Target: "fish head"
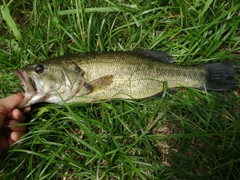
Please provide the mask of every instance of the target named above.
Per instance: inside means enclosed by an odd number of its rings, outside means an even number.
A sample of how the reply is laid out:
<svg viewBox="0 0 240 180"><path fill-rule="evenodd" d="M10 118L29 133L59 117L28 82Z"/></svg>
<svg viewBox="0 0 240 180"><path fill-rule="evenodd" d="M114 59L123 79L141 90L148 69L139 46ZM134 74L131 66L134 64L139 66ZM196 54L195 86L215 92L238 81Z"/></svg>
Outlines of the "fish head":
<svg viewBox="0 0 240 180"><path fill-rule="evenodd" d="M58 61L46 61L42 63L29 65L22 69L16 70L15 74L17 75L21 82L21 84L24 90L24 99L18 106L19 108L23 108L32 104L40 102L59 103L63 100L67 100L72 97L84 86L85 80L84 76L84 72L75 62L67 61Z"/></svg>

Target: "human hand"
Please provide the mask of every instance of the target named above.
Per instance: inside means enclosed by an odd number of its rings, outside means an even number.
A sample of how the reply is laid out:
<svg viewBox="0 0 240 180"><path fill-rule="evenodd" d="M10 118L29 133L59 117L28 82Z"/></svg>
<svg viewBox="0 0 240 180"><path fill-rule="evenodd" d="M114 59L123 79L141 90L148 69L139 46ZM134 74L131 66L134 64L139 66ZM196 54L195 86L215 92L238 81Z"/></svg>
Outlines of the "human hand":
<svg viewBox="0 0 240 180"><path fill-rule="evenodd" d="M24 98L22 94L15 94L0 100L0 157L2 156L3 152L4 152L16 141L24 134L26 130L26 126L15 126L25 121L25 113L30 110L30 107L24 108L23 112L16 108L16 107L23 99Z"/></svg>

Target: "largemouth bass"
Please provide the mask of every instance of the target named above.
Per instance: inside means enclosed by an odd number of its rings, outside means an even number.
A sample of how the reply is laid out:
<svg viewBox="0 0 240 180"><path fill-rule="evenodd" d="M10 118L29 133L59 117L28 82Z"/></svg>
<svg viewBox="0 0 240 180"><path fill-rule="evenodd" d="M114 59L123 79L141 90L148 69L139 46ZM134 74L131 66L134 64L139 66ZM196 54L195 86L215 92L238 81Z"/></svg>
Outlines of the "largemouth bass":
<svg viewBox="0 0 240 180"><path fill-rule="evenodd" d="M232 62L222 62L191 66L175 65L172 57L166 53L161 51L133 51L129 52L99 52L70 55L59 57L36 64L29 65L22 69L16 71L16 75L18 76L25 91L24 95L25 97L18 108L22 108L38 102L62 103L62 99L68 102L80 102L87 103L96 102L99 100L124 99L139 99L153 96L163 91L163 82L167 82L169 88L174 88L183 86L217 91L227 91L238 87L237 81L233 78L236 74L236 64Z"/></svg>

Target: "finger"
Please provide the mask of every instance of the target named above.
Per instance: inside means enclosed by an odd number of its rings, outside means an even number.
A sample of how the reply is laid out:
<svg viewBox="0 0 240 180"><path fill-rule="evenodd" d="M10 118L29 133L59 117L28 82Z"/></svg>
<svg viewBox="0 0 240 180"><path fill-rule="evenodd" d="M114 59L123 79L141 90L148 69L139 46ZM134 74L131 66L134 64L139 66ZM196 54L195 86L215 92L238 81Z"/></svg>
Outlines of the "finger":
<svg viewBox="0 0 240 180"><path fill-rule="evenodd" d="M14 109L11 114L10 116L10 120L11 119L21 122L24 122L25 120L25 115L18 109Z"/></svg>
<svg viewBox="0 0 240 180"><path fill-rule="evenodd" d="M24 98L25 97L21 94L14 94L12 95L0 100L0 105L1 103L0 110L0 114L4 115L6 117L9 111L10 113Z"/></svg>
<svg viewBox="0 0 240 180"><path fill-rule="evenodd" d="M23 110L22 108L22 112L26 114L30 112L31 108L31 106L29 106L25 107Z"/></svg>
<svg viewBox="0 0 240 180"><path fill-rule="evenodd" d="M16 141L18 141L21 137L22 136L26 133L22 131L15 131L11 133L10 138L11 140L15 142ZM10 145L11 145L11 144L10 143Z"/></svg>
<svg viewBox="0 0 240 180"><path fill-rule="evenodd" d="M26 131L27 127L25 125L21 125L19 122L19 121L14 120L10 120L9 123L9 128L13 131Z"/></svg>

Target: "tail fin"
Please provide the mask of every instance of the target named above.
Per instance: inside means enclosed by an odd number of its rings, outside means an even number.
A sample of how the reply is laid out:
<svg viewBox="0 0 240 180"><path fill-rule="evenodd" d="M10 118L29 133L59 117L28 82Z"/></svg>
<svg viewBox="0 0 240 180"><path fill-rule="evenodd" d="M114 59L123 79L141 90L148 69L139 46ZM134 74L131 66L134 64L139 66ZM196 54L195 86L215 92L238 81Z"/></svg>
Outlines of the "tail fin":
<svg viewBox="0 0 240 180"><path fill-rule="evenodd" d="M236 63L232 62L219 62L215 63L211 63L203 65L208 69L208 75L206 84L206 88L207 90L220 91L226 91L234 89L236 89L239 87L236 79L235 78L235 77L237 73L237 67Z"/></svg>

